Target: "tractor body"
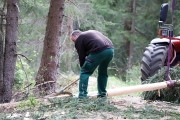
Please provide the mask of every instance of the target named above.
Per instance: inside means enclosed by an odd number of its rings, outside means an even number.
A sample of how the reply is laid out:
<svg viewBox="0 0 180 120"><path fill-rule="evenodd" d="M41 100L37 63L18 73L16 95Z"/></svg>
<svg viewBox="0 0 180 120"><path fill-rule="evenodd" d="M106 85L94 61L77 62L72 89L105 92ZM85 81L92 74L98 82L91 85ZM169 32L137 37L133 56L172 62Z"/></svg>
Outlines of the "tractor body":
<svg viewBox="0 0 180 120"><path fill-rule="evenodd" d="M159 30L158 32L159 38L157 38L153 39L145 50L143 56L141 66L141 80L144 81L158 72L161 68L170 64L170 66L173 66L178 65L178 64L180 60L180 36L178 37L174 37L173 32L173 25L171 24L165 24L166 18L167 18L168 8L168 4L166 3L161 5L160 16L159 26ZM168 54L170 58L170 61L168 61Z"/></svg>

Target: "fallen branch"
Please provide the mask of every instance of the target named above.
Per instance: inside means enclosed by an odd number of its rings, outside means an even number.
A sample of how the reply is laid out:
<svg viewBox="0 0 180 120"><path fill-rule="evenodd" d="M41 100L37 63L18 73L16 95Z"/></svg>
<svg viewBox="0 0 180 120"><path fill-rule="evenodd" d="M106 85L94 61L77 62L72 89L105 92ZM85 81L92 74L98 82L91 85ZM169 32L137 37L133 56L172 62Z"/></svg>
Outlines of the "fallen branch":
<svg viewBox="0 0 180 120"><path fill-rule="evenodd" d="M16 102L12 102L8 103L0 104L0 113L5 112L3 113L7 112L11 112L12 111L16 109L14 108L17 108L20 104L24 103L28 103L30 101L28 100L26 101ZM45 99L38 99L39 102L43 102L46 101L47 103L47 100Z"/></svg>
<svg viewBox="0 0 180 120"><path fill-rule="evenodd" d="M29 102L30 102L30 100L26 100L26 101L15 102L5 103L4 104L0 104L0 113L3 113L4 111L4 113L13 111L14 110L21 104L25 104ZM46 98L40 98L35 100L39 103L50 104L51 104L50 100L52 99L59 98L63 98L70 97L69 93L68 95L66 94L67 95L63 94L65 95L61 94L61 96L57 96L51 97L50 96Z"/></svg>

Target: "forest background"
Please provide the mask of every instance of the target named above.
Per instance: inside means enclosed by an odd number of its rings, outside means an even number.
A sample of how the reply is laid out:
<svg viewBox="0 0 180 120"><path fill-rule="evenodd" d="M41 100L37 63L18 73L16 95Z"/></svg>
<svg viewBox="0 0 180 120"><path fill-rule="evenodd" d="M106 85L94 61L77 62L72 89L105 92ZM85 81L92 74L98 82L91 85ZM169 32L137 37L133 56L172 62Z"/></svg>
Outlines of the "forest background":
<svg viewBox="0 0 180 120"><path fill-rule="evenodd" d="M78 56L74 48L74 43L70 39L70 34L73 30L78 29L84 31L92 29L100 31L111 39L114 45L115 50L115 54L113 60L110 65L108 71L110 76L114 76L121 79L120 80L127 82L131 80L128 77L128 73L133 69L140 70L141 61L145 47L149 44L152 39L157 37L158 25L160 8L161 4L169 2L171 4L171 0L102 0L66 0L64 3L64 12L62 24L61 29L60 44L58 74L58 78L63 76L74 75L79 75L79 69L80 71ZM23 90L28 85L35 85L37 81L35 81L41 62L41 58L43 50L43 45L45 37L46 28L47 22L47 17L50 4L50 0L20 0L19 7L18 30L17 51L18 55L16 62L15 70L15 74L13 90ZM6 4L5 0L0 0L0 19L1 37L4 43L5 41L5 23ZM174 34L178 37L180 34L179 20L180 14L180 10L178 6L180 2L177 0L175 9L174 18ZM169 10L167 23L171 23L171 5L169 9ZM97 72L92 75L96 76ZM139 80L141 76L137 76Z"/></svg>

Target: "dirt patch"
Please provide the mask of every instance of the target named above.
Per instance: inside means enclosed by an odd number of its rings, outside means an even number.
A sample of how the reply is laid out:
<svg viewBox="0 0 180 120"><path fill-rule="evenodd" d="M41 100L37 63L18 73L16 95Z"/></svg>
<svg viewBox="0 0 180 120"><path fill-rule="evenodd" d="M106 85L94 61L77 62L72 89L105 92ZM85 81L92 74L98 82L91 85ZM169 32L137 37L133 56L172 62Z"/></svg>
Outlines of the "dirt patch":
<svg viewBox="0 0 180 120"><path fill-rule="evenodd" d="M130 97L126 97L114 99L111 102L111 104L118 108L122 110L128 110L130 106L136 110L137 114L137 117L139 113L137 112L140 111L142 109L146 109L146 107L147 105L151 107L153 107L153 109L151 110L155 110L160 113L161 112L165 112L163 113L167 115L162 115L163 117L159 119L162 120L172 119L173 114L180 114L180 106L179 104L175 104L170 102L160 101L156 101L144 100L140 97L132 97L128 96ZM124 118L120 118L122 117L118 118L114 117L113 120L122 120L127 119L125 120L129 120L131 119ZM147 118L149 120L153 120L155 119L151 119ZM145 119L140 119L142 120L147 120ZM173 119L176 120L176 118ZM148 111L151 112L152 112L152 111ZM139 119L135 119L138 120L139 120ZM178 118L179 120L179 117Z"/></svg>

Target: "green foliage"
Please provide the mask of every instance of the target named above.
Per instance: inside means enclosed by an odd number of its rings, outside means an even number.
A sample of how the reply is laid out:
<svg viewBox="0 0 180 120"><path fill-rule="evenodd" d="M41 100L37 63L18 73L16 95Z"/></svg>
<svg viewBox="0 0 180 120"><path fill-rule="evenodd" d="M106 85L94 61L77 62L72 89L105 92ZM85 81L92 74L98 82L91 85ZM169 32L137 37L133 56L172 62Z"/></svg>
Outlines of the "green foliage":
<svg viewBox="0 0 180 120"><path fill-rule="evenodd" d="M95 29L104 32L106 28L105 27L106 21L104 21L104 19L101 15L97 14L97 12L94 8L93 10L93 5L90 1L82 0L78 1L80 0L76 1L75 3L77 3L78 11L81 15L79 16L75 16L74 23L74 29L79 29L83 31L91 29Z"/></svg>
<svg viewBox="0 0 180 120"><path fill-rule="evenodd" d="M140 70L140 66L136 66L134 65L132 69L128 70L127 73L126 79L127 81L125 82L134 82L140 84L140 78L141 74Z"/></svg>
<svg viewBox="0 0 180 120"><path fill-rule="evenodd" d="M29 96L28 101L25 101L19 104L20 109L21 108L30 107L34 107L39 104L38 99L37 101L35 97L30 97Z"/></svg>
<svg viewBox="0 0 180 120"><path fill-rule="evenodd" d="M93 9L93 5L90 1L84 0L74 0L74 2L67 1L65 5L65 10L64 12L65 16L63 22L62 32L61 41L61 50L60 71L65 72L65 73L68 72L72 71L76 73L79 71L79 62L78 57L76 51L74 51L74 43L70 41L69 34L72 32L70 28L69 30L69 27L74 27L71 29L79 29L83 31L85 30L94 29L104 32L106 28L105 29L106 22L105 22L103 17L102 16L97 14L95 9ZM72 22L74 23L71 23Z"/></svg>
<svg viewBox="0 0 180 120"><path fill-rule="evenodd" d="M151 40L157 35L153 34L149 34L148 31L155 33L157 33L157 30L155 31L151 29L145 29L147 28L147 24L151 27L156 28L158 20L153 18L149 19L146 19L144 14L146 9L150 10L148 9L148 5L141 1L137 1L136 8L136 12L137 16L133 16L131 12L128 12L129 10L128 6L131 4L131 1L124 1L122 0L118 1L114 0L108 1L103 1L93 0L94 7L97 11L97 13L103 16L105 21L107 22L111 22L113 24L108 25L107 23L106 28L106 34L113 42L115 48L115 52L114 63L116 64L111 64L112 67L121 69L122 70L117 70L116 74L121 75L125 73L127 62L130 56L128 56L126 50L127 48L124 47L124 43L128 42L123 38L126 37L133 43L134 50L132 51L134 52L133 57L133 63L137 65L139 61L142 57L143 50L150 40ZM135 21L135 34L133 35L128 31L124 30L124 23L126 19L132 19L132 17ZM138 4L142 4L139 7ZM159 11L160 6L157 10ZM150 22L148 24L148 21L152 21ZM116 71L111 71L114 72Z"/></svg>
<svg viewBox="0 0 180 120"><path fill-rule="evenodd" d="M14 89L19 90L24 90L24 87L28 84L33 83L34 85L35 81L33 80L34 76L34 73L28 64L26 60L25 62L24 59L22 59L19 57L21 59L17 60L16 65L15 77L14 82Z"/></svg>
<svg viewBox="0 0 180 120"><path fill-rule="evenodd" d="M18 39L17 44L17 52L27 57L31 62L27 64L29 65L31 70L35 72L37 72L41 55L42 50L43 46L43 42L45 31L46 21L46 17L48 12L49 6L49 0L36 0L30 1L26 0L22 0L21 2L20 0L20 16L18 29L19 29ZM29 74L27 71L27 75L29 76Z"/></svg>
<svg viewBox="0 0 180 120"><path fill-rule="evenodd" d="M174 32L175 37L176 36L180 36L180 17L179 19L180 15L180 10L178 6L180 5L180 3L178 0L175 5L174 12L173 20ZM167 14L170 14L172 17L172 10L171 8L170 13ZM172 23L172 19L171 16L169 21L171 21L169 23ZM168 23L168 21L166 22Z"/></svg>
<svg viewBox="0 0 180 120"><path fill-rule="evenodd" d="M128 38L133 44L134 49L133 60L134 65L139 64L138 62L142 59L142 56L144 49L153 38L157 37L159 14L161 4L164 3L169 2L170 4L167 23L171 23L171 2L168 1L170 0L163 0L159 1L155 0L148 1L146 0L142 0L136 1L136 15L132 17L132 14L128 12L128 8L127 6L132 2L123 0L117 1L115 0L107 1L91 0L94 2L92 2L98 14L103 16L104 20L108 22L110 21L113 24L109 25L106 25L106 32L109 38L113 41L115 48L115 54L114 63L117 65L111 64L112 67L119 67L122 71L118 70L116 74L118 74L122 75L123 73L123 69L126 69L126 63L128 59L130 56L126 55L125 49L123 49L124 44L122 43L126 42L123 38L123 36L128 37ZM135 21L135 34L133 35L130 34L126 31L124 31L124 20L128 18L129 19L133 18ZM175 33L177 36L179 33L179 27L178 21L179 21L178 17L179 11L177 7L179 4L177 1L176 3L174 19Z"/></svg>
<svg viewBox="0 0 180 120"><path fill-rule="evenodd" d="M162 3L169 2L171 5L171 1L167 0L159 0L161 1L153 0L150 1L146 0L140 0L136 1L136 15L132 15L129 11L128 5L133 1L121 0L89 0L91 1L83 0L74 0L74 2L68 1L65 2L65 7L63 24L61 38L61 45L60 72L67 73L72 72L79 75L79 64L78 57L74 48L74 44L69 42L70 40L68 34L68 18L73 21L73 29L87 30L92 29L98 30L109 37L113 41L115 49L115 55L113 61L110 65L109 73L118 77L127 78L127 82L131 79L123 72L127 69L127 62L129 58L124 48L124 43L127 41L123 38L126 37L133 43L133 65L138 65L142 58L143 53L145 48L151 40L157 36L159 15L160 7ZM34 79L38 69L41 60L40 59L42 53L44 36L45 32L46 25L46 21L49 7L49 0L36 0L30 1L26 0L22 0L20 3L19 30L18 40L17 44L18 52L24 55L32 61L24 66L29 66L27 71L22 68L20 63L18 60L17 64L15 83L15 87L17 88L27 81L25 73L26 72L29 81ZM135 32L136 33L132 34L124 30L124 21L127 19L135 19ZM179 16L180 12L178 7L180 3L176 2L175 12L174 17L174 25L175 35L179 35ZM171 8L170 6L167 23L171 23ZM126 73L129 75L129 71Z"/></svg>
<svg viewBox="0 0 180 120"><path fill-rule="evenodd" d="M141 60L144 49L153 38L157 37L158 24L159 16L160 5L165 2L168 2L168 0L164 0L160 1L153 0L149 1L145 0L141 0L137 1L136 6L136 15L133 17L131 13L127 12L129 10L127 6L131 3L131 1L119 0L120 1L114 0L107 1L105 0L100 1L98 0L93 0L89 1L85 0L74 0L74 2L66 1L65 6L65 10L64 12L65 16L63 22L62 34L61 39L61 50L60 71L64 72L73 70L72 71L76 73L79 71L79 63L78 59L77 54L75 54L73 42L67 49L67 45L69 41L67 30L68 20L69 17L73 22L73 29L78 29L83 30L94 29L98 30L102 32L106 35L113 41L115 48L115 52L114 63L116 64L111 64L111 68L117 68L123 70L121 71L110 70L110 73L117 74L120 76L124 73L122 72L126 68L126 63L129 56L125 54L124 43L127 41L122 37L128 37L131 42L133 42L134 51L133 58L134 58L133 63L135 65L139 64L140 59ZM48 12L49 4L48 0L44 0L30 1L24 0L19 4L21 4L20 9L19 34L18 47L18 51L27 56L33 61L28 65L31 67L32 71L37 72L38 67L40 63L40 59L43 46L42 42L43 42L45 30L46 22L46 17ZM124 30L124 22L127 18L131 19L132 17L135 21L135 29L136 31L134 35L132 35L128 32ZM176 7L175 16L175 22L177 25L175 25L175 34L178 33L178 18L179 11ZM179 4L178 1L176 6ZM170 18L167 20L170 21Z"/></svg>
<svg viewBox="0 0 180 120"><path fill-rule="evenodd" d="M170 89L164 88L166 89L162 89L159 91L160 93L158 97L158 90L144 92L142 93L142 97L147 100L158 100L163 101L176 102L180 102L180 97L179 93L180 91L180 87L174 87ZM149 78L145 81L143 83L145 84L161 82L165 81L167 78L166 79L166 74L167 68L165 67L161 69L158 73L153 76ZM170 69L170 76L172 80L179 80L180 76L180 67L178 66L175 67Z"/></svg>

